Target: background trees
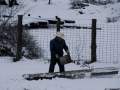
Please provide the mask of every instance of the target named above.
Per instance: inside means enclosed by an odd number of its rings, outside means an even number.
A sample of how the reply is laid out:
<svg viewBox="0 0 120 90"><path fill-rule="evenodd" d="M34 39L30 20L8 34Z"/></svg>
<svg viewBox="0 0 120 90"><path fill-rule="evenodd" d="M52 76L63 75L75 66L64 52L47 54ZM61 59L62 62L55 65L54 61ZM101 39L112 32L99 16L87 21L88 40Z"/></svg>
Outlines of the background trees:
<svg viewBox="0 0 120 90"><path fill-rule="evenodd" d="M16 14L24 7L24 4L25 0L21 1L22 2L17 3L17 0L10 0L7 2L4 0L0 0L0 56L9 56L14 57L16 56L17 46L17 42L18 28L17 23L18 25L18 20L16 19L18 19ZM43 57L42 56L42 51L41 47L37 46L34 40L33 36L32 36L24 30L23 29L22 47L24 47L22 52L22 56L23 56L30 59L37 58Z"/></svg>

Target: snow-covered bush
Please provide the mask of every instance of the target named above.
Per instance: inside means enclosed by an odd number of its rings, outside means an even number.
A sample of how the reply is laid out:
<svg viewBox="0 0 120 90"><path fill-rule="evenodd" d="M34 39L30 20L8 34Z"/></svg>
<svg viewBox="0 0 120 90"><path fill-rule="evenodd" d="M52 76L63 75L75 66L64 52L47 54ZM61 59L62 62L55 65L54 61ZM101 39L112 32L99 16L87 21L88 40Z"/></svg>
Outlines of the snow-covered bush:
<svg viewBox="0 0 120 90"><path fill-rule="evenodd" d="M71 0L70 5L72 6L69 8L74 9L80 9L85 7L86 6L90 6L86 4L82 4L86 1L78 0Z"/></svg>
<svg viewBox="0 0 120 90"><path fill-rule="evenodd" d="M11 8L7 5L2 5L2 7L0 7L1 10L0 11L1 18L0 19L0 56L9 56L14 57L16 56L17 42L17 37L18 33L17 26L17 22L18 22L14 16L21 10L25 7L24 4L26 0L20 0L19 5L14 5L14 8ZM38 46L36 45L34 40L33 37L28 34L27 35L24 31L23 33L23 37L22 42L23 40L22 44L25 49L23 50L22 55L27 58L31 58L30 59L42 57L42 49ZM38 0L33 0L36 1ZM7 3L9 3L8 1Z"/></svg>
<svg viewBox="0 0 120 90"><path fill-rule="evenodd" d="M120 17L120 16L116 16L114 17L107 17L107 23L114 22L118 21Z"/></svg>
<svg viewBox="0 0 120 90"><path fill-rule="evenodd" d="M23 35L22 47L24 47L23 52L23 56L30 59L34 59L43 57L43 51L41 47L37 45L35 41L33 35L32 37L29 33L28 34L26 30L25 32L24 30Z"/></svg>
<svg viewBox="0 0 120 90"><path fill-rule="evenodd" d="M85 4L82 3L87 3L95 5L106 5L111 3L112 4L116 3L117 2L119 1L111 0L104 0L106 1L100 0L71 0L70 5L72 6L69 8L74 9L79 9L89 5Z"/></svg>
<svg viewBox="0 0 120 90"><path fill-rule="evenodd" d="M0 30L0 56L15 56L16 51L15 53L16 45L16 37L15 39L16 32L13 30L15 29L13 29L9 26L10 27L6 26L6 28ZM8 28L9 28L9 29L8 30ZM4 31L3 32L3 30L4 30Z"/></svg>
<svg viewBox="0 0 120 90"><path fill-rule="evenodd" d="M1 31L0 29L0 56L9 56L14 57L16 56L17 42L17 36L18 32L17 31L17 27L15 26L10 27L12 26L10 26L6 26L8 27L3 30L5 31ZM42 50L40 46L36 46L38 45L36 44L34 39L32 35L31 37L29 33L26 33L26 31L23 31L22 47L26 48L24 50L23 48L22 56L23 56L30 59L39 58L43 57L42 56Z"/></svg>
<svg viewBox="0 0 120 90"><path fill-rule="evenodd" d="M77 5L82 3L82 2L78 0L71 0L70 6L71 4L71 9L77 9L81 8L81 7Z"/></svg>

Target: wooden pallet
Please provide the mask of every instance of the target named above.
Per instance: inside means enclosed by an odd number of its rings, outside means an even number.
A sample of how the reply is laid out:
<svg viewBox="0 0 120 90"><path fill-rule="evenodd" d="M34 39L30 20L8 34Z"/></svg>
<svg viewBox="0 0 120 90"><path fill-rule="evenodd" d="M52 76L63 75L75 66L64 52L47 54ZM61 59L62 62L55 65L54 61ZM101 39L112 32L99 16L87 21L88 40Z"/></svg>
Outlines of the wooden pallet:
<svg viewBox="0 0 120 90"><path fill-rule="evenodd" d="M35 80L42 79L40 80L45 79L50 79L58 77L61 78L67 78L72 79L81 78L79 79L87 77L92 77L98 75L96 76L101 75L105 75L118 74L118 69L114 67L105 67L103 68L99 68L89 69L75 70L70 71L60 72L47 73L43 73L29 74L24 74L23 77L27 80Z"/></svg>
<svg viewBox="0 0 120 90"><path fill-rule="evenodd" d="M120 90L120 88L107 88L104 90Z"/></svg>
<svg viewBox="0 0 120 90"><path fill-rule="evenodd" d="M83 70L75 70L71 71L59 72L48 73L44 73L30 74L24 74L23 77L28 80L35 80L42 79L40 80L45 79L51 79L56 77L63 78L75 78L76 76L80 76L78 77L83 78L85 74L85 73L89 73L93 70L91 69L85 69Z"/></svg>

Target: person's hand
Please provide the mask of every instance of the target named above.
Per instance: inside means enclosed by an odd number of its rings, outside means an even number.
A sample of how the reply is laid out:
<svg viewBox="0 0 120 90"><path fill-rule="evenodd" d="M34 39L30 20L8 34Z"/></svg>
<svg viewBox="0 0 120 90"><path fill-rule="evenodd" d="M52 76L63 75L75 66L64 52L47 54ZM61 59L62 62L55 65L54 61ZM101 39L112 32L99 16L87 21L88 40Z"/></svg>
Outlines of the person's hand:
<svg viewBox="0 0 120 90"><path fill-rule="evenodd" d="M59 58L58 54L54 55L56 56L56 59L60 59Z"/></svg>
<svg viewBox="0 0 120 90"><path fill-rule="evenodd" d="M67 55L71 55L70 54L69 50L66 51Z"/></svg>

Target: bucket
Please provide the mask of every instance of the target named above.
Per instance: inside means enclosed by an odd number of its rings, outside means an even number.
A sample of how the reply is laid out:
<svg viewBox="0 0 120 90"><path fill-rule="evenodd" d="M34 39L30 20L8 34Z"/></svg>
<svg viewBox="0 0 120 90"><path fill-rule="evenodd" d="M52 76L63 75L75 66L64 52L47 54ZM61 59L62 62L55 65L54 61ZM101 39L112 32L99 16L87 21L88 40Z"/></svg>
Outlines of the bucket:
<svg viewBox="0 0 120 90"><path fill-rule="evenodd" d="M67 64L72 62L70 55L66 55L59 58L60 65L61 64L62 65Z"/></svg>

